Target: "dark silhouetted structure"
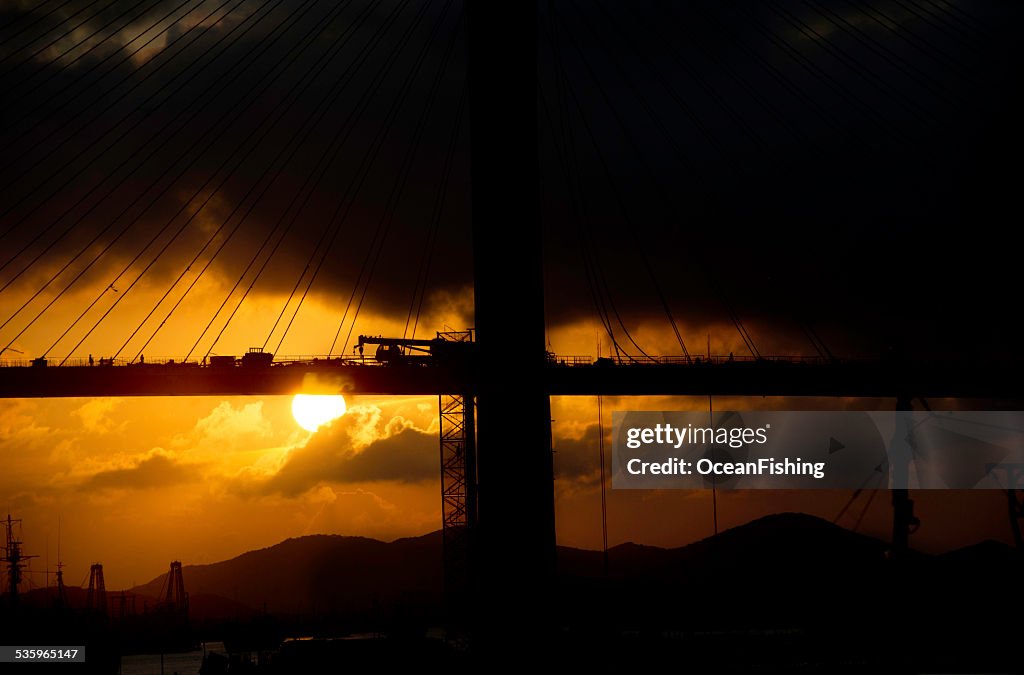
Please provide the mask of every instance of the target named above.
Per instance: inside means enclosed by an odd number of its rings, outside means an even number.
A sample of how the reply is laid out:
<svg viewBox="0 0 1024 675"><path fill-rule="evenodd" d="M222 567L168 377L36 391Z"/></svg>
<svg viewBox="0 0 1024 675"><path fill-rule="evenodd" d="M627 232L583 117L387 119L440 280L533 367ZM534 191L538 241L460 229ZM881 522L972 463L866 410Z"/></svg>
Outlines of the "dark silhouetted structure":
<svg viewBox="0 0 1024 675"><path fill-rule="evenodd" d="M21 541L16 534L15 529L20 526L21 521L13 518L8 514L5 524L5 547L2 561L7 565L7 592L12 605L17 605L19 596L19 585L21 581L23 571L27 564L27 560L37 556L28 556L23 553Z"/></svg>
<svg viewBox="0 0 1024 675"><path fill-rule="evenodd" d="M164 607L169 611L175 613L188 614L188 596L185 589L182 573L182 565L180 561L171 561L167 581L167 587L164 602Z"/></svg>
<svg viewBox="0 0 1024 675"><path fill-rule="evenodd" d="M479 449L479 559L476 600L480 603L483 633L500 641L527 622L543 635L555 566L553 474L550 438L550 401L543 385L546 362L542 256L539 199L537 93L538 4L517 2L513 7L483 0L467 0L467 8L475 315L478 348L477 381L477 428ZM508 461L515 457L516 471L508 471Z"/></svg>
<svg viewBox="0 0 1024 675"><path fill-rule="evenodd" d="M102 564L98 563L91 564L89 583L86 599L86 610L97 612L106 616L107 610L107 599Z"/></svg>

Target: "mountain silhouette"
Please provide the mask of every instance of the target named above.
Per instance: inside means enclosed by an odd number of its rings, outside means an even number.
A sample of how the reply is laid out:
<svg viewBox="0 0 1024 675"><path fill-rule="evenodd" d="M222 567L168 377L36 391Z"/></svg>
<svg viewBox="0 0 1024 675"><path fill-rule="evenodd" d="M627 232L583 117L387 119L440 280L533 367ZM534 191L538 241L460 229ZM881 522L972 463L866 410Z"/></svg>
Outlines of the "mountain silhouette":
<svg viewBox="0 0 1024 675"><path fill-rule="evenodd" d="M841 603L880 602L897 573L887 554L889 544L804 513L785 513L766 516L680 548L664 548L627 543L610 548L608 580L603 579L602 552L559 546L558 569L567 614L583 614L601 604L615 606L626 615L647 615L662 622L676 608L690 607L697 600L711 607L721 603L753 605L738 616L724 610L721 616L786 623L787 614L798 620L802 613ZM439 613L442 601L442 533L435 533L387 542L362 537L317 535L294 538L217 563L183 566L183 577L197 618L217 618L249 611L289 615L344 615L352 617L389 615L396 607L412 607ZM934 576L939 596L972 597L970 589L955 592L974 571L995 570L1008 571L1020 565L1019 552L1002 544L987 542L941 555L911 553L901 566L914 569L918 591ZM130 590L140 597L159 598L166 574ZM639 589L639 583L656 585L661 591L650 594ZM953 574L962 581L942 582L942 577Z"/></svg>
<svg viewBox="0 0 1024 675"><path fill-rule="evenodd" d="M607 577L601 552L559 546L554 620L564 628L571 654L592 654L597 668L609 642L625 650L617 658L635 661L639 649L653 665L687 648L697 670L740 669L772 663L849 664L854 668L887 671L911 664L920 669L1006 669L1006 650L978 646L1013 644L1019 624L1005 620L1005 608L1019 605L1024 595L1015 580L1024 562L1020 551L991 540L938 555L916 553L893 559L887 543L802 513L783 513L764 517L683 547L665 548L627 543L609 549ZM368 630L437 626L443 623L442 532L388 542L360 537L318 535L299 537L213 564L184 566L183 575L194 621L221 621L221 635L236 642L262 632L280 639L285 625L300 634L340 635ZM167 581L165 574L132 589L138 607L155 607ZM52 605L52 591L36 590L25 595L37 607ZM69 605L82 607L85 591L69 586ZM899 649L898 661L890 659L891 649ZM515 556L515 542L509 542L509 556Z"/></svg>
<svg viewBox="0 0 1024 675"><path fill-rule="evenodd" d="M249 552L225 561L203 565L184 565L183 576L189 596L219 596L255 611L292 615L316 615L327 614L372 615L405 602L440 606L442 581L441 532L435 532L424 536L401 539L388 543L368 538L333 535L314 535L288 539L274 546ZM165 574L131 590L140 595L158 597L166 579Z"/></svg>
<svg viewBox="0 0 1024 675"><path fill-rule="evenodd" d="M676 618L672 612L704 602L700 622L720 613L723 618L780 623L825 605L879 603L904 574L915 578L901 594L915 593L926 604L953 599L962 603L978 603L981 580L1012 578L1021 569L1021 552L998 542L987 541L938 555L912 552L900 566L888 559L888 543L803 513L783 513L766 516L685 546L670 549L627 542L609 549L608 577L604 578L602 552L558 546L559 605L568 617L581 617L602 607L601 614L615 609L620 620L647 615L658 623L692 615L687 608ZM192 617L198 620L244 618L258 614L365 617L390 616L397 609L414 609L439 616L443 598L442 533L438 532L386 542L364 537L317 535L299 537L212 564L183 566L183 574ZM137 613L156 607L165 590L166 573L129 590ZM24 594L28 605L52 606L55 590L37 588ZM68 605L79 609L85 605L85 589L67 586ZM740 615L715 609L722 605L750 605ZM110 612L117 614L117 591L110 590ZM654 593L643 590L645 586L660 589Z"/></svg>
<svg viewBox="0 0 1024 675"><path fill-rule="evenodd" d="M870 564L883 560L888 544L872 537L856 533L814 516L801 513L780 513L766 516L679 548L665 548L627 543L609 548L609 575L612 579L671 573L674 566L688 566L693 571L712 567L719 569L734 567L742 568L753 557L761 567L828 567L852 563ZM559 570L564 576L597 577L603 574L601 552L561 547L559 551Z"/></svg>

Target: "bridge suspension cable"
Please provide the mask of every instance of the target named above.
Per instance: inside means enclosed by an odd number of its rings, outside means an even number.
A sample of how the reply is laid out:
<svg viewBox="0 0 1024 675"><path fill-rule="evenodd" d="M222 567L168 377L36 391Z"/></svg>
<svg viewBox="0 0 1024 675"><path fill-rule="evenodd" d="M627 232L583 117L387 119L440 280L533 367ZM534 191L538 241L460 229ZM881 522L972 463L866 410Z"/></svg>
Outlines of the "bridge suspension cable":
<svg viewBox="0 0 1024 675"><path fill-rule="evenodd" d="M68 28L62 33L28 54L21 60L14 64L12 71L31 61L37 56L63 39L113 5L116 0L111 0L108 4L100 8L93 14L87 16L74 25ZM66 18L63 23L70 23L74 18L99 4L100 0L92 0ZM23 51L25 47L21 49L14 51L0 58L0 65L4 64L15 55ZM51 29L27 44L33 44L55 29Z"/></svg>
<svg viewBox="0 0 1024 675"><path fill-rule="evenodd" d="M186 295L233 238L271 187L280 177L288 164L294 157L326 110L326 106L320 110L322 115L308 118L296 131L291 138L265 166L263 171L246 192L236 203L234 207L169 287L164 294L124 343L115 356L119 354L150 318L206 250L217 238L220 233L248 201L249 206L238 219L235 225L209 258L186 291ZM259 146L262 139L275 127L275 122L267 125L262 136L250 146L250 151ZM277 228L275 225L264 240L264 245L257 250L256 257ZM232 172L230 170L213 194L218 193ZM249 152L239 160L234 169L239 168ZM262 183L262 187L257 195L250 200L251 196ZM252 260L242 273L242 278L252 265ZM284 107L282 115L290 109L289 105ZM141 356L141 348L133 359ZM273 172L269 180L264 179ZM280 115L274 122L281 120ZM291 152L284 156L290 148ZM345 7L347 3L340 6Z"/></svg>
<svg viewBox="0 0 1024 675"><path fill-rule="evenodd" d="M33 145L20 155L14 157L8 166L18 167L19 173L10 184L15 184L30 176L34 170L50 158L93 122L104 118L122 100L159 72L204 35L204 31L192 32L232 0L226 0L222 4L210 12L197 23L175 38L174 43L186 37L192 37L176 53L171 54L91 118L86 118L83 112L102 100L105 95L157 60L149 60L136 71L128 75L79 111L75 119L76 124L59 125L42 139L33 139ZM141 116L131 125L124 124L133 114L144 110L162 93L166 92L166 88L159 88L128 113L115 121L106 130L71 157L64 160L55 172L17 199L13 199L4 211L0 212L0 217L4 217L22 206L26 201L85 155L87 151L116 130L123 132L91 158L86 160L78 170L44 197L31 209L10 225L0 237L22 224L39 208L55 195L60 193L74 183L91 165L91 161L109 151L145 120L145 115ZM263 4L254 12L245 17L204 49L189 63L169 78L169 83L182 78L181 83L163 98L164 102L188 85L198 75L192 69L217 47L230 38L240 28L249 29L256 23L252 20L266 17L260 12L269 5L270 0L264 0ZM67 136L47 151L39 153L39 149L59 131L69 131ZM244 0L236 0L236 4L214 21L206 30L213 28L230 15ZM20 162L30 154L42 154L31 166L24 166ZM51 116L74 101L78 96L72 96L51 112ZM211 62L227 50L223 49L212 58ZM168 52L166 47L160 55ZM190 73L188 77L183 78L186 73ZM6 146L0 152L6 152Z"/></svg>
<svg viewBox="0 0 1024 675"><path fill-rule="evenodd" d="M158 89L133 110L123 117L93 142L68 159L58 170L0 213L1 219L19 207L25 200L63 172L65 167L71 166L101 139L106 137L117 128L122 132L94 156L93 160L109 151L145 121L146 115L139 116L133 124L124 124L134 113L138 112L164 89ZM130 159L136 154L133 150L113 171L108 173L99 183L64 210L62 214L39 232L13 256L0 265L0 272L35 244L64 218L84 203L96 188L127 165ZM258 11L246 17L222 35L188 66L174 75L171 82L196 65L207 54L230 38L237 30L242 29L237 39L252 29L256 24L266 16ZM49 200L66 189L91 168L91 162L87 160L78 170L53 190L34 207L28 210L11 224L1 237L23 224ZM31 167L26 168L21 176L29 176L33 170L62 147L59 143L46 153ZM196 73L186 78L162 100L167 100L190 84ZM70 232L72 228L67 228L51 243L47 250ZM138 83L121 96L125 96L158 70L149 73ZM215 58L225 53L230 45L230 40ZM166 130L176 120L172 119L156 135ZM272 0L265 0L260 9L265 9ZM111 109L116 101L102 111L101 115ZM274 0L274 8L284 0ZM218 22L227 16L230 12L219 18ZM23 273L27 267L19 271L17 276ZM39 260L37 256L29 266ZM17 158L11 165L18 163ZM239 4L246 0L238 0Z"/></svg>
<svg viewBox="0 0 1024 675"><path fill-rule="evenodd" d="M580 235L579 241L590 293L598 315L610 339L617 357L625 355L628 360L635 360L621 346L616 336L611 319L613 314L622 332L638 352L645 357L650 357L632 336L615 305L601 264L597 247L591 245L591 231L585 224L589 219L586 209L587 202L582 195L581 175L572 131L574 127L567 123L570 117L567 91L568 83L562 61L558 34L559 28L553 16L549 23L550 45L555 70L556 101L559 106L559 126L550 121L551 116L542 89L537 91L553 132L557 129L559 133L555 138L561 140L561 145L556 141L559 158L565 172L571 208Z"/></svg>
<svg viewBox="0 0 1024 675"><path fill-rule="evenodd" d="M261 86L253 89L243 99L223 113L219 119L202 134L196 137L177 158L167 164L157 177L145 188L138 191L133 199L74 255L25 301L0 327L4 327L39 296L82 256L89 252L98 241L151 190L173 171L176 165L197 148L203 148L229 125L238 120L242 112L257 100L259 94L267 89L284 71L282 66L277 74L265 79ZM179 124L177 132L171 133L140 162L132 172L128 172L115 186L83 213L69 226L68 231L82 224L88 215L98 208L122 185L132 177L134 171L147 163L161 150L177 138L174 134L188 128L189 123L217 99L204 95L214 92L219 85L236 75L235 69L246 62L239 61L209 86L199 98L204 104L196 108L191 115ZM128 232L156 202L175 186L180 179L193 168L203 155L198 155L188 162L141 211L117 233L89 263L78 272L75 276L25 328L22 332L39 318ZM285 35L290 27L286 22L275 35L275 39L265 43L261 49L250 52L251 60L256 60ZM56 244L56 239L34 258L31 263L0 287L0 292L6 289L24 272L37 262ZM296 21L305 14L304 10L292 16ZM261 126L256 125L252 133Z"/></svg>
<svg viewBox="0 0 1024 675"><path fill-rule="evenodd" d="M44 121L59 111L56 107L48 105L63 95L66 100L73 98L67 94L75 89L79 90L75 97L101 81L119 66L129 61L204 4L208 0L183 0L123 45L122 49L115 49L98 61L76 73L75 81L62 88L56 90L20 115L19 119L10 121L7 131L11 139L6 148L16 144L21 131L17 125L26 122ZM110 36L79 55L75 60L65 64L56 72L23 95L27 97L56 77L65 72L81 58L87 55L118 33L114 32ZM130 45L142 40L147 34L169 19L166 26L152 35L133 49L129 49ZM172 19L180 10L193 2L194 5L178 17ZM104 67L108 61L113 61L105 71ZM164 49L173 44L172 39ZM36 115L43 112L42 118ZM121 59L114 59L120 55ZM98 74L95 78L90 76Z"/></svg>
<svg viewBox="0 0 1024 675"><path fill-rule="evenodd" d="M556 13L552 18L552 41L558 51L558 61L564 87L576 105L589 139L598 157L605 175L611 186L611 191L633 238L633 243L645 271L652 283L662 309L666 316L685 358L689 360L690 356L669 304L635 226L631 222L629 211L619 191L616 187L606 159L600 150L596 137L570 81L566 78L561 64L560 53L561 49L558 37L558 28L559 18ZM617 311L613 312L625 331L625 327ZM639 347L627 332L627 336L638 349ZM572 42L572 35L568 36ZM640 350L646 357L647 354Z"/></svg>
<svg viewBox="0 0 1024 675"><path fill-rule="evenodd" d="M56 346L92 308L100 301L107 291L113 289L118 281L142 256L149 248L155 244L170 227L179 215L183 213L197 196L199 196L209 183L220 171L226 167L231 158L235 156L233 152L207 180L199 189L194 192L192 198L184 202L173 216L165 222L165 225L151 238L147 242L113 280L76 319L53 345L46 352L52 351ZM136 215L134 220L126 226L114 241L109 242L100 255L90 262L89 267L107 252L116 240L128 230L148 209L154 205L161 196L171 189L177 179L184 175L188 168L199 158L194 158L191 163L176 176L176 178L166 185L162 191L152 200L149 203L145 209ZM232 112L236 116L256 99L255 95L243 100L243 105L237 106L228 111L216 122L209 129L207 134L213 133L221 128L222 123L231 119ZM187 226L198 214L205 205L212 199L216 191L209 193L203 203L177 231L173 235L164 245L162 250L166 250L177 238ZM245 62L245 58L255 55L257 57L262 54L273 45L276 39L264 44L258 43L237 62L236 66ZM213 91L216 86L223 80L235 75L234 69L230 69L208 86L206 91ZM198 138L189 148L186 152L179 156L179 160L187 156L193 148L206 138L206 134ZM69 285L64 288L58 296L62 294L76 282L86 270L82 270L72 281ZM163 176L170 171L173 166L172 163L161 175L157 180L152 183L150 187L158 185ZM249 139L261 128L258 124L250 133ZM140 274L135 280L129 288L133 287L141 277ZM143 190L136 199L140 199L147 192ZM257 146L248 146L249 153ZM124 294L121 294L115 304L119 303ZM221 182L221 186L227 180L227 174ZM236 150L246 147L243 142ZM44 311L53 305L53 301L43 310ZM173 139L175 137L169 136L165 143ZM264 134L268 132L270 128L269 126L264 130ZM279 77L282 71L280 71L273 79ZM122 215L128 211L127 207L126 209L122 211ZM193 113L193 116L198 115L198 110ZM104 317L114 308L110 308ZM256 47L264 47L258 51ZM151 262L150 266L147 266L147 270L153 263ZM99 321L93 328L99 325ZM241 160L235 164L236 167ZM280 33L277 37L281 37ZM284 100L288 100L287 96Z"/></svg>
<svg viewBox="0 0 1024 675"><path fill-rule="evenodd" d="M138 2L127 7L116 16L110 19L87 35L63 49L60 53L45 61L19 81L9 85L9 89L13 91L30 80L36 75L50 68L66 56L91 40L99 34L119 21L135 10L142 8L136 15L130 18L124 25L117 28L108 35L97 42L74 59L58 69L52 69L50 76L27 91L17 92L23 96L30 95L41 86L63 72L69 67L107 41L134 20L156 7L161 0L154 0L147 6L146 2ZM11 70L15 70L20 66L30 61L41 52L50 48L81 26L71 29L62 36L55 39L27 58ZM87 23L116 4L116 0L82 23Z"/></svg>
<svg viewBox="0 0 1024 675"><path fill-rule="evenodd" d="M403 334L403 338L415 339L426 295L433 258L446 200L453 162L460 136L463 130L468 97L468 82L463 87L456 110L455 120L445 157L439 186L432 206L428 229L423 248L423 254L417 274ZM410 332L410 320L412 324Z"/></svg>
<svg viewBox="0 0 1024 675"><path fill-rule="evenodd" d="M14 39L28 31L71 2L73 0L64 0L55 4L55 6L51 8L44 13L36 16L35 20L29 22L16 31L9 35L4 37L2 43L6 45L14 41ZM44 32L21 47L14 48L13 53L40 38L46 33ZM35 8L36 12L41 10L47 5L45 1ZM6 30L11 29L14 24L8 24L0 30ZM30 18L34 14L30 12L21 16Z"/></svg>
<svg viewBox="0 0 1024 675"><path fill-rule="evenodd" d="M373 95L379 88L384 76L391 68L387 65L378 70L371 82L359 97L353 109L338 128L313 172L308 175L302 186L283 213L282 218L290 211L293 215L286 228L287 233L305 207L315 188L341 149L346 144ZM342 93L358 68L362 66L404 9L406 3L399 3L392 12L338 81L331 94L325 100L329 105ZM282 236L257 271L207 350L206 356L210 355L269 263L281 242ZM221 311L228 303L256 259L255 255L229 291L209 324L194 344L189 354L196 349L204 334L212 325ZM311 253L304 270L296 283L297 287L331 228L329 220ZM408 28L404 37L406 41L418 24L417 20ZM292 206L304 192L305 196L299 208L293 210ZM290 301L291 295L274 325L275 329ZM391 64L399 53L395 49L386 63ZM270 335L261 347L265 350Z"/></svg>
<svg viewBox="0 0 1024 675"><path fill-rule="evenodd" d="M379 154L384 141L394 122L395 116L409 93L411 78L407 76L361 160L355 176L347 185L345 194L339 199L331 218L307 261L266 340L264 346L270 341L311 266L312 271L273 352L278 353L334 244L355 203L355 200ZM361 115L365 110L371 96L382 84L398 56L400 49L393 49L383 65L378 71L365 100L361 101L356 114ZM413 69L418 72L423 62L427 48L433 41L441 22L440 17L435 23L414 62ZM428 4L423 4L400 41L400 47L404 47L425 15ZM379 223L369 246L377 240L380 227ZM451 2L447 2L442 11L442 17L447 14ZM322 248L319 258L314 267L313 262Z"/></svg>
<svg viewBox="0 0 1024 675"><path fill-rule="evenodd" d="M43 205L34 203L35 197L58 194L98 157L117 167L92 185L88 183L65 202L74 202L57 217L26 236L32 239L0 264L0 271L15 267L0 288L2 292L37 266L60 243L83 231L82 224L112 198L137 170L160 158L159 153L177 140L185 128L210 102L185 107L153 134L145 127L147 137L125 158L118 157L123 139L141 124L147 103L166 101L197 82L197 70L214 62L226 65L234 75L247 69L288 31L293 30L320 0L310 0L295 7L284 20L277 16L278 7L287 7L283 0L265 0L252 11L241 12L241 1L225 0L211 10L206 0L192 4L185 0L155 21L150 20L137 36L96 63L91 63L63 93L69 94L58 106L63 109L81 102L83 115L69 126L50 129L41 141L33 140L42 152L33 152L35 164L15 178L15 183L28 191L13 191L14 200L7 200L4 215L16 214L4 234L42 212ZM827 103L842 102L860 113L890 140L903 145L912 143L917 132L893 121L879 95L892 102L897 113L928 129L943 130L949 122L930 101L945 102L950 109L962 110L965 105L964 95L949 83L957 81L934 77L933 70L921 68L917 55L943 65L951 76L965 79L970 73L945 45L952 42L973 54L982 48L985 30L970 13L943 0L897 0L894 5L881 8L866 2L846 13L838 13L817 0L803 0L808 12L799 12L773 0L758 8L739 7L733 15L763 40L770 57L766 58L741 41L739 46L782 87L808 104L804 107L825 125L836 128L851 140L863 139L864 131L840 123L807 87L810 80L833 98ZM574 3L551 8L549 34L555 68L555 116L540 87L541 109L561 167L565 173L573 219L582 235L579 240L589 290L598 316L617 353L624 352L617 337L626 336L633 352L649 356L628 329L630 316L619 311L596 237L599 220L590 212L578 155L577 132L588 139L609 187L607 198L615 201L633 238L637 260L653 286L655 298L686 358L690 358L684 338L654 261L648 254L649 242L642 241L634 224L639 221L614 174L610 150L599 143L595 123L602 122L586 104L579 82L569 72L562 53L566 45L577 57L572 65L589 73L593 92L603 100L612 119L622 131L621 136L649 177L647 187L655 191L665 206L661 215L672 213L681 221L682 209L646 157L628 119L626 104L610 95L610 88L624 84L632 92L631 103L643 110L679 165L690 170L695 181L706 180L697 169L691 152L654 104L649 91L637 85L648 74L652 75L699 136L738 177L750 171L726 139L722 138L700 109L684 96L647 44L642 44L633 26L665 36L664 25L636 12L625 12L629 19L622 22L619 8L610 4ZM67 3L44 3L37 12L0 31L7 45L21 45L0 54L0 63L9 65L7 80L16 88L31 87L30 93L45 91L42 96L57 96L42 88L69 68L124 33L130 22L153 13L159 3L144 0L123 6L95 0L59 22L48 22L40 33L30 33ZM109 254L119 245L144 214L193 166L214 153L205 150L201 139L210 139L233 118L226 113L171 162L165 162L157 180L136 194L116 218L106 222L94 233L87 233L88 243L54 266L56 270L0 325L20 330L8 344L8 349ZM175 278L115 352L117 356L146 336L136 357L153 341L232 241L236 243L251 225L250 215L260 206L298 151L298 144L282 148L218 227L185 255L184 270ZM328 143L315 171L292 197L287 208L269 229L259 231L257 247L223 303L190 350L189 357L223 319L206 354L210 354L282 246L290 239L293 228L342 145ZM373 232L328 353L333 354L345 326L349 330L341 351L346 348L366 300L372 296L371 287L395 218L437 90L432 87L422 116L417 120L410 151L404 156L378 222ZM119 295L72 349L72 353L94 332L158 262L170 258L170 249L227 181L214 171L203 187L216 186L210 197L198 203L193 197L183 208L199 207L180 228L174 230L180 212L139 250L122 272L112 279L51 347L52 351L113 292ZM276 352L282 347L348 219L348 215L377 157L366 157L365 170L360 168L332 217L327 223L264 343L264 348L276 338ZM733 120L760 153L770 158L773 153L742 113L703 76L701 67L691 63L679 44L669 44L667 51L679 72L684 72L720 111ZM432 215L415 275L404 332L415 331L422 311L437 232ZM720 61L721 68L789 134L809 138L808 134L787 120L779 105L763 94L748 76ZM754 358L761 356L731 297L735 290L724 286L705 262L699 266L714 293L725 307L725 314ZM155 56L123 78L114 68L102 73L99 65L121 63L176 25L182 32L157 51ZM607 47L610 38L627 49L601 51L619 79L614 83L594 71L595 52L580 46L590 40ZM694 37L693 44L703 41L706 57L711 33L680 19L679 10L670 3L657 3L666 5L665 17L673 18L681 32ZM256 54L255 48L239 59L231 47L245 35L277 22L257 45L263 50ZM807 321L796 321L804 336L823 360L836 358L821 336ZM26 311L70 272L72 277L25 326ZM36 175L59 151L68 149L65 145L73 147L70 160L49 176ZM167 85L152 94L140 88L158 74L167 73ZM884 69L876 70L848 49L853 43L865 50ZM703 16L705 26L720 26L702 1L693 6L693 13ZM145 100L124 114L116 106L138 91ZM219 168L230 173L236 159L247 156L243 144ZM448 176L448 169L442 172L442 186L435 198L436 210L443 208ZM634 54L647 70L642 75L626 67ZM18 157L27 157L29 150L18 147L24 141L15 133L6 146L25 151ZM261 83L241 99L251 104L266 87ZM787 74L783 61L804 76L800 82ZM811 139L806 145L812 156L821 154L822 148ZM165 308L165 302L171 305L150 333L146 329ZM911 94L918 88L931 96L923 103ZM97 133L79 141L75 134L84 130ZM300 138L299 143L306 141L315 126L314 122ZM283 65L267 84L284 75L287 68ZM146 204L132 221L127 221L133 209ZM898 82L884 76L887 71L899 75ZM240 115L248 108L244 105L230 110ZM91 88L81 86L87 77L96 86ZM459 135L457 122L452 133L452 144ZM48 110L47 121L61 112ZM576 21L570 22L565 10L571 10ZM442 65L434 79L440 80L444 69ZM33 121L31 114L18 122ZM96 244L103 246L95 256ZM574 118L583 124L570 124ZM69 176L62 186L55 185ZM16 160L7 166L20 165ZM214 83L203 91L210 92Z"/></svg>
<svg viewBox="0 0 1024 675"><path fill-rule="evenodd" d="M457 25L451 36L434 77L422 111L419 116L410 144L398 172L398 176L392 187L378 224L379 236L375 251L372 242L355 284L328 353L333 354L337 340L344 325L355 294L359 286L359 281L365 271L366 280L362 283L362 292L355 309L341 352L345 353L350 342L353 330L365 300L388 235L391 230L398 205L401 200L423 137L424 131L433 109L444 77L447 73L448 65L461 32L465 12L460 12ZM425 60L428 45L425 44L414 67L417 73ZM405 86L411 87L416 73L410 72ZM447 3L442 16L446 15L451 3ZM435 31L441 26L439 18Z"/></svg>

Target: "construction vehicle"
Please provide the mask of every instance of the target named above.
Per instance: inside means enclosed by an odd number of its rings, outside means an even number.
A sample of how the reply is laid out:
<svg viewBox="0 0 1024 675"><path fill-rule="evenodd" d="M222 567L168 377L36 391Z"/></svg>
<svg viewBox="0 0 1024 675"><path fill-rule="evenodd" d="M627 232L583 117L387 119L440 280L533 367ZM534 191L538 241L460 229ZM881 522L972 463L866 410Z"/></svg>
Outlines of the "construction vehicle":
<svg viewBox="0 0 1024 675"><path fill-rule="evenodd" d="M248 351L241 359L242 366L249 367L263 367L270 366L274 358L274 354L269 352L264 352L262 347L251 347Z"/></svg>
<svg viewBox="0 0 1024 675"><path fill-rule="evenodd" d="M353 350L363 354L366 345L378 345L373 357L379 364L392 366L447 365L465 364L470 359L475 345L472 341L472 330L453 333L439 333L432 339L394 338L360 335ZM450 338L457 334L458 338Z"/></svg>

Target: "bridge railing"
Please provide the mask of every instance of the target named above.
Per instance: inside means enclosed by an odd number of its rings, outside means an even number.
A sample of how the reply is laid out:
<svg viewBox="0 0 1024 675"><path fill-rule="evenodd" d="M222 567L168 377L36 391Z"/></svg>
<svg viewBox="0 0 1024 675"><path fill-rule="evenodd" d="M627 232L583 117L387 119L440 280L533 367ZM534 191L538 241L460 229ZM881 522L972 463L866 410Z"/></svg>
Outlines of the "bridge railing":
<svg viewBox="0 0 1024 675"><path fill-rule="evenodd" d="M581 367L615 365L625 366L662 365L696 366L705 365L726 365L740 363L762 363L825 364L831 362L827 358L819 356L783 355L763 355L759 358L749 355L742 356L731 355L699 355L688 357L681 355L655 356L622 355L597 359L591 356L550 354L547 361L556 366Z"/></svg>
<svg viewBox="0 0 1024 675"><path fill-rule="evenodd" d="M594 357L587 355L561 355L549 353L548 358L548 362L555 365L564 366L592 365L594 362Z"/></svg>
<svg viewBox="0 0 1024 675"><path fill-rule="evenodd" d="M306 364L341 365L379 365L372 355L344 355L311 354L307 355L290 355L275 357L273 363L279 365Z"/></svg>
<svg viewBox="0 0 1024 675"><path fill-rule="evenodd" d="M39 363L34 359L0 359L0 368L17 368L38 366L53 367L138 367L161 366L212 367L211 360L191 358L184 361L180 358L159 356L153 357L145 356L143 360L136 360L98 356L73 357L62 361L58 359L47 359L45 364ZM313 365L382 365L371 355L361 355L345 356L320 354L318 355L290 355L273 358L272 365L280 366L298 364ZM242 355L234 356L236 365L241 363Z"/></svg>
<svg viewBox="0 0 1024 675"><path fill-rule="evenodd" d="M819 356L783 355L763 355L759 358L748 355L701 355L688 358L682 355L650 356L622 355L597 359L589 355L565 355L548 353L548 364L558 367L653 366L688 366L692 367L763 363L823 365L829 363L829 359ZM161 366L194 367L214 367L208 359L183 359L171 357L145 357L144 361L93 356L69 358L62 363L57 359L49 359L45 365L49 367L138 367ZM275 356L270 366L306 365L330 367L355 365L378 366L385 365L375 359L374 355L345 355L308 354L298 355ZM34 359L0 359L0 368L29 367L34 366ZM243 362L241 354L235 358L235 366ZM857 358L858 362L871 359Z"/></svg>

